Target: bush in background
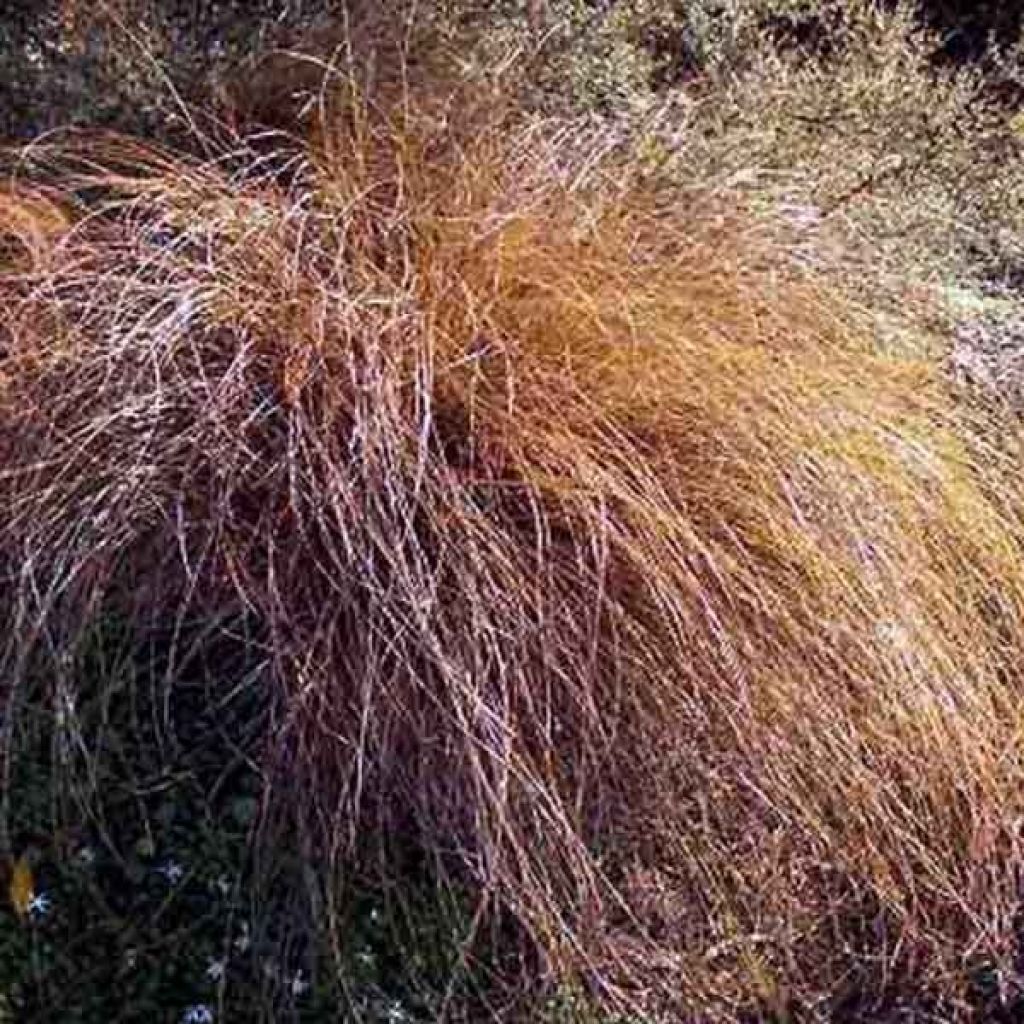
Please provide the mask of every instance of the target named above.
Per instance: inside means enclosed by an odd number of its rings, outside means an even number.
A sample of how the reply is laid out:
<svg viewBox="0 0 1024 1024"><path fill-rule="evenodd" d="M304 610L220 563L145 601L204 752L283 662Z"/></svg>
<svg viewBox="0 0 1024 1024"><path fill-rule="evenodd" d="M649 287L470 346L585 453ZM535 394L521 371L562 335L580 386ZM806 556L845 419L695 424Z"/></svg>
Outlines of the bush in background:
<svg viewBox="0 0 1024 1024"><path fill-rule="evenodd" d="M275 47L295 42L296 34L315 32L329 14L338 14L341 6L328 0L244 0L168 0L99 0L93 4L76 0L10 0L0 23L0 68L4 97L0 107L0 135L29 137L67 123L106 124L161 137L182 137L183 103L209 105L225 72Z"/></svg>

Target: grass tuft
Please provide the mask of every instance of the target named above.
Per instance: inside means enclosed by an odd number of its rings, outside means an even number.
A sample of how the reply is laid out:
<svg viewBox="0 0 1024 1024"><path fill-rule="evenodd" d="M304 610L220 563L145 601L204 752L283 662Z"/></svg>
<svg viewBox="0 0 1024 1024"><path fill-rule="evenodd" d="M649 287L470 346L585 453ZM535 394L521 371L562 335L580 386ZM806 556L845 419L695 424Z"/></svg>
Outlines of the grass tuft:
<svg viewBox="0 0 1024 1024"><path fill-rule="evenodd" d="M311 896L342 969L353 880L393 894L412 860L458 902L459 954L433 1012L454 1013L478 950L500 936L499 980L585 988L599 1005L711 1020L874 1007L906 995L968 1013L970 963L1008 978L1018 953L1020 664L1024 595L1018 470L1003 448L981 442L930 361L877 351L868 319L826 280L787 265L773 225L721 200L659 187L611 128L591 121L533 119L455 88L363 94L351 83L324 93L312 142L264 134L208 159L185 158L118 137L40 140L28 150L0 207L0 226L16 254L0 276L5 347L0 369L0 558L8 775L18 706L30 689L65 707L77 685L72 658L104 615L126 623L136 642L162 634L161 693L176 692L200 623L248 653L251 674L275 693L258 757L268 783L256 831L268 850L286 829L298 838Z"/></svg>

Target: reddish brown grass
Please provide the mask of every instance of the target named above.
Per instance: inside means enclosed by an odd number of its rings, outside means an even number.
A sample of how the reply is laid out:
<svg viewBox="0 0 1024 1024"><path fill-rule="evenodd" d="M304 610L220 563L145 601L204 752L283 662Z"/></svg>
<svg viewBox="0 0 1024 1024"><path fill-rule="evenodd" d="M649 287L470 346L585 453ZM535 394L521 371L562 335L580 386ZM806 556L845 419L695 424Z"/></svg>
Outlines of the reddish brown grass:
<svg viewBox="0 0 1024 1024"><path fill-rule="evenodd" d="M904 990L940 994L958 1014L968 958L986 956L1006 973L1017 955L1022 765L1019 670L1024 608L1018 469L997 447L974 441L932 365L874 352L869 333L842 298L788 271L770 229L727 207L665 193L640 178L608 130L566 123L530 123L481 99L436 91L427 98L338 102L308 148L279 140L200 164L117 138L36 145L31 170L71 208L88 195L88 211L59 234L22 227L36 206L0 203L3 231L32 241L33 260L0 278L6 346L0 380L0 568L5 573L3 674L12 701L36 646L60 649L98 609L115 605L144 622L247 610L256 621L286 711L267 747L280 801L291 808L328 890L383 837L398 835L479 893L481 917L512 914L550 978L582 978L603 1004L660 1006L678 1019L717 1020L796 1005L826 1018L841 1003Z"/></svg>

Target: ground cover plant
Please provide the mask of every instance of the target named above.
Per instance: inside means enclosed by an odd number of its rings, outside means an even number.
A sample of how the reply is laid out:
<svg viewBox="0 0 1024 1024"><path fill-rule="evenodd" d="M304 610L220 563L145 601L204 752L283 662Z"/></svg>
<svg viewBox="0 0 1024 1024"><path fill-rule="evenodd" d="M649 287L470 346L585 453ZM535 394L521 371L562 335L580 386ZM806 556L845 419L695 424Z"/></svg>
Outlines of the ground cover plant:
<svg viewBox="0 0 1024 1024"><path fill-rule="evenodd" d="M411 59L402 34L392 63L301 61L286 130L209 129L194 155L114 134L58 133L9 154L0 206L0 678L4 683L2 843L14 884L31 861L36 901L13 899L0 958L9 1012L24 1020L335 1019L775 1020L1010 1019L1020 1009L1021 663L1024 611L1019 425L994 393L962 395L927 345L879 345L876 308L850 272L844 232L804 245L781 198L713 158L725 129L691 148L614 118L539 111L498 71ZM914 235L919 243L882 305L924 281L957 195ZM868 153L883 133L857 128L854 72L797 92L838 106ZM827 81L819 65L780 63L763 109L784 109L794 83ZM74 936L107 921L100 985ZM800 162L813 185L836 151L816 133ZM948 79L939 113L966 110L962 79ZM921 105L914 62L897 97ZM755 98L748 79L727 85L741 110Z"/></svg>

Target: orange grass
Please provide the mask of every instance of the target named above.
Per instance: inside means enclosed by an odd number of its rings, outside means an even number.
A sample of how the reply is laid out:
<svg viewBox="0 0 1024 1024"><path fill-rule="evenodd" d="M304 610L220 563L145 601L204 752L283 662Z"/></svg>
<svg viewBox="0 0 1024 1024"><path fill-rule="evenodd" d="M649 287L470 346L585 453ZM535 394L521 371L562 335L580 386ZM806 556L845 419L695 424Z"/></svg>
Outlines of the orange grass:
<svg viewBox="0 0 1024 1024"><path fill-rule="evenodd" d="M331 902L354 865L386 875L395 866L365 853L396 833L479 894L479 923L504 913L516 921L545 979L582 980L601 1005L659 1008L672 1019L725 1020L798 1008L822 1020L905 993L934 995L962 1014L969 965L986 957L1009 986L1017 956L1023 777L1020 661L1024 606L1018 466L971 435L933 365L877 353L858 314L838 296L790 272L770 228L703 198L670 194L643 180L609 128L528 120L490 100L437 89L418 98L337 101L308 146L275 136L201 163L116 137L35 144L21 174L48 187L47 202L3 194L0 226L28 254L0 277L4 354L0 364L0 571L4 572L2 675L11 707L36 649L61 650L103 607L127 608L139 624L246 610L260 626L268 666L286 710L266 748L276 800L294 816Z"/></svg>

